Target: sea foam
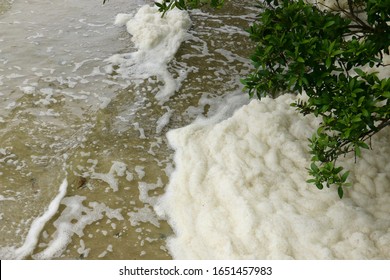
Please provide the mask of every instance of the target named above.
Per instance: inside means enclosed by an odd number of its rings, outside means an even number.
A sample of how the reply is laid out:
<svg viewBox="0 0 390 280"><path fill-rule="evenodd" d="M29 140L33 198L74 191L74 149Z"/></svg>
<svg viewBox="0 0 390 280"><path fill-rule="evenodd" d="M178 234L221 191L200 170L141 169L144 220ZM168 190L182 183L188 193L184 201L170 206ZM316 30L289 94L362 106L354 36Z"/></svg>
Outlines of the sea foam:
<svg viewBox="0 0 390 280"><path fill-rule="evenodd" d="M180 86L177 82L181 79L175 79L169 71L167 65L173 58L181 43L189 37L187 31L191 25L191 21L187 12L175 9L171 11L162 17L156 6L145 5L139 9L134 16L126 14L118 14L115 21L115 25L120 26L126 26L128 32L132 35L131 39L134 45L138 50L132 53L112 55L107 61L120 67L115 71L125 78L134 79L146 79L151 77L155 77L164 84L156 95L156 99L163 102L168 100Z"/></svg>
<svg viewBox="0 0 390 280"><path fill-rule="evenodd" d="M319 120L311 116L303 116L292 109L289 104L295 101L293 96L287 95L275 99L265 98L260 101L256 100L236 111L233 117L218 122L203 120L168 133L169 142L175 150L176 169L172 174L166 192L154 207L159 216L167 218L175 233L166 243L174 259L389 259L390 255L390 168L389 130L384 130L373 139L373 150L365 152L355 165L353 155L339 161L350 170L353 187L347 190L344 198L340 201L334 188L319 190L305 182L308 178L307 170L310 160L307 138L318 128Z"/></svg>
<svg viewBox="0 0 390 280"><path fill-rule="evenodd" d="M56 213L62 200L65 196L67 191L68 183L65 178L60 186L59 191L55 198L51 201L46 211L40 216L35 219L32 223L28 233L22 246L18 248L14 248L10 247L0 248L0 254L1 258L12 259L23 259L32 253L36 246L38 242L39 236L45 225Z"/></svg>

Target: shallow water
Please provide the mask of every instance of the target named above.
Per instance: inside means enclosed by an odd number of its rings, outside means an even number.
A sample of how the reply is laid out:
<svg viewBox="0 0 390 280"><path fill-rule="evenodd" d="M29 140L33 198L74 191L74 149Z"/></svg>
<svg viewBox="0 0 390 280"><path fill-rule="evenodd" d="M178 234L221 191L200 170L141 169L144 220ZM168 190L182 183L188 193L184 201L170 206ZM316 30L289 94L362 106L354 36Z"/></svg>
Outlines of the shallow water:
<svg viewBox="0 0 390 280"><path fill-rule="evenodd" d="M121 66L112 65L107 59L113 55L132 52L136 50L125 28L112 25L117 13L135 14L141 6L151 1L115 0L101 7L100 1L52 0L15 1L11 4L7 0L0 3L0 150L0 258L15 258L14 249L22 246L33 221L43 213L56 195L61 182L66 178L68 182L67 192L57 212L46 224L33 251L23 258L98 259L171 259L164 242L172 231L166 222L157 218L152 206L157 196L163 193L173 166L173 152L168 146L165 134L168 130L186 125L199 116L212 115L223 96L242 95L239 77L250 71L250 63L246 59L251 47L244 29L256 14L253 9L235 1L228 2L222 11L199 10L190 12L193 23L188 40L182 44L168 68L171 75L179 81L177 90L165 103L155 98L163 83L153 76L144 79L121 76Z"/></svg>

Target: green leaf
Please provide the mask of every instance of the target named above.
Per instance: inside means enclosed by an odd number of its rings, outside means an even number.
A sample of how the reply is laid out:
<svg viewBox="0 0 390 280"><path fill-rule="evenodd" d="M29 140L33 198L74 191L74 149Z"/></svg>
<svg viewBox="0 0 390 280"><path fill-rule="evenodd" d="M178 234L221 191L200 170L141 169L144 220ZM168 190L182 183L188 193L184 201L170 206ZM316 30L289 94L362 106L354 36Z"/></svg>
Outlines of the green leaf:
<svg viewBox="0 0 390 280"><path fill-rule="evenodd" d="M331 57L328 57L326 60L326 65L325 63L326 67L326 68L330 68L331 64L332 60L331 62Z"/></svg>
<svg viewBox="0 0 390 280"><path fill-rule="evenodd" d="M350 173L350 171L348 171L344 173L341 177L342 184L343 183L345 183Z"/></svg>
<svg viewBox="0 0 390 280"><path fill-rule="evenodd" d="M361 157L361 150L358 145L355 145L354 147L355 151L354 149L355 153L355 156L360 157Z"/></svg>
<svg viewBox="0 0 390 280"><path fill-rule="evenodd" d="M356 115L358 116L354 116L351 121L352 123L356 123L362 121L361 117L359 116L361 115Z"/></svg>
<svg viewBox="0 0 390 280"><path fill-rule="evenodd" d="M358 68L355 68L354 71L361 77L365 77L366 75L366 73L362 70Z"/></svg>
<svg viewBox="0 0 390 280"><path fill-rule="evenodd" d="M338 188L338 195L340 199L342 199L344 194L343 188L340 186Z"/></svg>
<svg viewBox="0 0 390 280"><path fill-rule="evenodd" d="M332 51L332 56L336 56L345 52L342 50L337 50L333 52Z"/></svg>
<svg viewBox="0 0 390 280"><path fill-rule="evenodd" d="M363 108L362 111L362 115L365 117L369 117L370 115L367 109Z"/></svg>
<svg viewBox="0 0 390 280"><path fill-rule="evenodd" d="M358 102L358 106L359 108L362 104L365 98L365 96L363 96L359 98Z"/></svg>
<svg viewBox="0 0 390 280"><path fill-rule="evenodd" d="M311 170L312 170L316 173L320 172L319 171L319 169L315 163L311 163Z"/></svg>
<svg viewBox="0 0 390 280"><path fill-rule="evenodd" d="M324 29L329 27L335 24L335 21L330 21L326 23L323 28L324 28Z"/></svg>
<svg viewBox="0 0 390 280"><path fill-rule="evenodd" d="M357 143L359 147L361 147L365 149L369 149L369 147L366 143L361 141L362 142L359 142Z"/></svg>

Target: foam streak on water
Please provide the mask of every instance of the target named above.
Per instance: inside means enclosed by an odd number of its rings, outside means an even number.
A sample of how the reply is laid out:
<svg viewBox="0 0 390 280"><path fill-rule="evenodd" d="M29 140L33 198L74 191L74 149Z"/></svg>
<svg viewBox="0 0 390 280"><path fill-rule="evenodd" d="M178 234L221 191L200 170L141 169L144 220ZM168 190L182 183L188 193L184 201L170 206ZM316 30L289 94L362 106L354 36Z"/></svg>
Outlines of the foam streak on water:
<svg viewBox="0 0 390 280"><path fill-rule="evenodd" d="M60 187L57 195L50 203L47 210L39 217L35 219L32 223L28 233L25 239L23 246L16 249L10 248L2 248L1 250L4 257L11 259L23 259L27 256L31 254L37 245L39 236L44 227L49 220L56 214L59 207L62 199L65 197L68 184L67 180L65 178Z"/></svg>

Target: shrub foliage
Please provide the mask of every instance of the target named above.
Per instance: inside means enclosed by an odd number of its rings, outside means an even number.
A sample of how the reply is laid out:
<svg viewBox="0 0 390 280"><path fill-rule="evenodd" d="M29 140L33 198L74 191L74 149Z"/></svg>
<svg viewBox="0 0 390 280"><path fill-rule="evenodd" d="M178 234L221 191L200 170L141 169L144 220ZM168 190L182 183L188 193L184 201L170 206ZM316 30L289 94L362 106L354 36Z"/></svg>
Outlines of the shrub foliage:
<svg viewBox="0 0 390 280"><path fill-rule="evenodd" d="M320 189L336 184L340 198L342 198L349 173L336 163L339 156L354 152L356 158L361 156L361 150L370 148L370 140L373 135L390 124L390 78L381 79L369 68L374 66L383 67L383 54L389 54L390 30L388 23L390 19L390 2L386 0L345 0L345 9L338 0L333 10L320 10L319 6L309 5L302 1L284 0L280 2L273 0L267 0L260 6L263 10L249 30L250 36L256 43L256 49L251 58L256 70L243 81L251 96L255 95L259 98L268 95L274 96L281 93L290 92L307 93L307 100L300 100L293 104L302 114L313 114L322 118L321 126L309 140L310 152L312 156L309 172L312 178L308 181Z"/></svg>

